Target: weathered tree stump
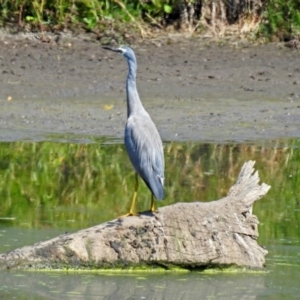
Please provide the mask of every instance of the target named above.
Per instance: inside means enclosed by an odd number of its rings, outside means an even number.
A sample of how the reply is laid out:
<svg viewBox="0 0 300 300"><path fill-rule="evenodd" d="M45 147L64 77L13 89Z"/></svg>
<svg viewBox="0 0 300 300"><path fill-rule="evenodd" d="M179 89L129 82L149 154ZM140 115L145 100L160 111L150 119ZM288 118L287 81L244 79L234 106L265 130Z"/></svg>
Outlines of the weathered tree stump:
<svg viewBox="0 0 300 300"><path fill-rule="evenodd" d="M264 267L267 251L257 244L259 222L256 216L252 214L252 204L266 194L270 187L263 183L259 185L258 171L254 172L254 161L249 161L243 166L236 183L229 191L228 196L220 200L207 203L196 202L190 203L179 203L161 208L154 214L146 213L139 216L121 218L71 234L62 235L56 238L14 250L0 255L0 268L39 269L51 268L55 269L66 268L79 269L143 267L147 266L169 268L176 267L190 269L212 267L228 267L233 265L239 267L260 268Z"/></svg>

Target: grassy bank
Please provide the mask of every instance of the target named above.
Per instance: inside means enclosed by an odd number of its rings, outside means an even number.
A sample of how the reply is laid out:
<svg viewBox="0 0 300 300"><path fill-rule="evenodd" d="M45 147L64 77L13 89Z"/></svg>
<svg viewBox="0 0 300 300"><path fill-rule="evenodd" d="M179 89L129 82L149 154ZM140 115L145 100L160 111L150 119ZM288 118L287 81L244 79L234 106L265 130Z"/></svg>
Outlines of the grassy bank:
<svg viewBox="0 0 300 300"><path fill-rule="evenodd" d="M103 33L107 30L123 31L129 28L137 28L139 32L145 35L150 32L168 29L184 31L189 31L190 33L208 31L216 35L225 35L229 28L235 27L234 32L238 35L242 33L255 32L260 36L285 40L299 34L300 28L300 0L269 0L231 1L196 0L192 1L174 0L47 0L0 0L0 26L9 27L15 30L39 31L46 30L61 30L65 28L73 29L79 27L85 30Z"/></svg>

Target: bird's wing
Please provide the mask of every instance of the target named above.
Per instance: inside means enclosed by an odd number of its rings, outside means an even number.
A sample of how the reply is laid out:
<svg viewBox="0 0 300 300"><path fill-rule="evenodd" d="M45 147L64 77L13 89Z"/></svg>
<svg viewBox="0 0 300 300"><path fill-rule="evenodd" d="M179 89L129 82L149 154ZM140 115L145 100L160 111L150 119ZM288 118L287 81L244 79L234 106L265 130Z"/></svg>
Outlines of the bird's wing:
<svg viewBox="0 0 300 300"><path fill-rule="evenodd" d="M125 144L131 161L135 169L146 183L157 199L163 199L164 170L164 161L163 146L158 132L153 122L149 116L138 117L132 116L128 118L125 130Z"/></svg>

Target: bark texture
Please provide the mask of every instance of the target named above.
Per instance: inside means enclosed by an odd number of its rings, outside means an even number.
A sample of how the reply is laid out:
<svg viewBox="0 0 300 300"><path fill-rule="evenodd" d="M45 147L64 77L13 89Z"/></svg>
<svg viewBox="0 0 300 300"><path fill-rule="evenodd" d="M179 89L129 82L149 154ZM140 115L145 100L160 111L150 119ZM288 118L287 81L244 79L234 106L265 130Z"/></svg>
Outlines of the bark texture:
<svg viewBox="0 0 300 300"><path fill-rule="evenodd" d="M263 183L259 185L258 171L254 172L254 161L249 161L243 166L236 183L229 191L228 195L220 200L207 203L196 202L190 203L181 203L161 208L154 214L146 213L139 216L121 218L71 234L62 235L56 238L14 250L0 255L0 267L10 269L14 268L25 269L32 268L36 269L51 268L103 268L155 266L162 266L166 268L177 267L189 269L197 268L238 266L242 267L257 268L264 268L267 251L257 244L259 222L256 216L252 214L252 204L266 194L270 187Z"/></svg>

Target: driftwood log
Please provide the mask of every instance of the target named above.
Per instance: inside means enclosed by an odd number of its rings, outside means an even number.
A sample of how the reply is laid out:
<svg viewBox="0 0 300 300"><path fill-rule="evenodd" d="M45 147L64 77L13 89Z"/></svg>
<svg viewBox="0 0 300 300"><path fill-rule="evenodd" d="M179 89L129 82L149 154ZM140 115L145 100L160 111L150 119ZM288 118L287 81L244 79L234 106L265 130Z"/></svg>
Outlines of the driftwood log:
<svg viewBox="0 0 300 300"><path fill-rule="evenodd" d="M254 172L254 161L249 161L243 166L235 185L231 187L227 196L217 201L206 203L197 202L189 203L181 203L161 208L154 214L147 213L137 216L120 218L71 234L65 234L53 239L14 250L0 255L0 269L10 269L14 268L23 269L85 269L128 268L132 267L143 268L162 267L168 269L176 267L187 269L214 267L219 268L232 266L254 268L264 268L267 251L257 244L259 222L256 216L252 214L252 204L266 194L270 187L263 183L259 185L258 171Z"/></svg>

